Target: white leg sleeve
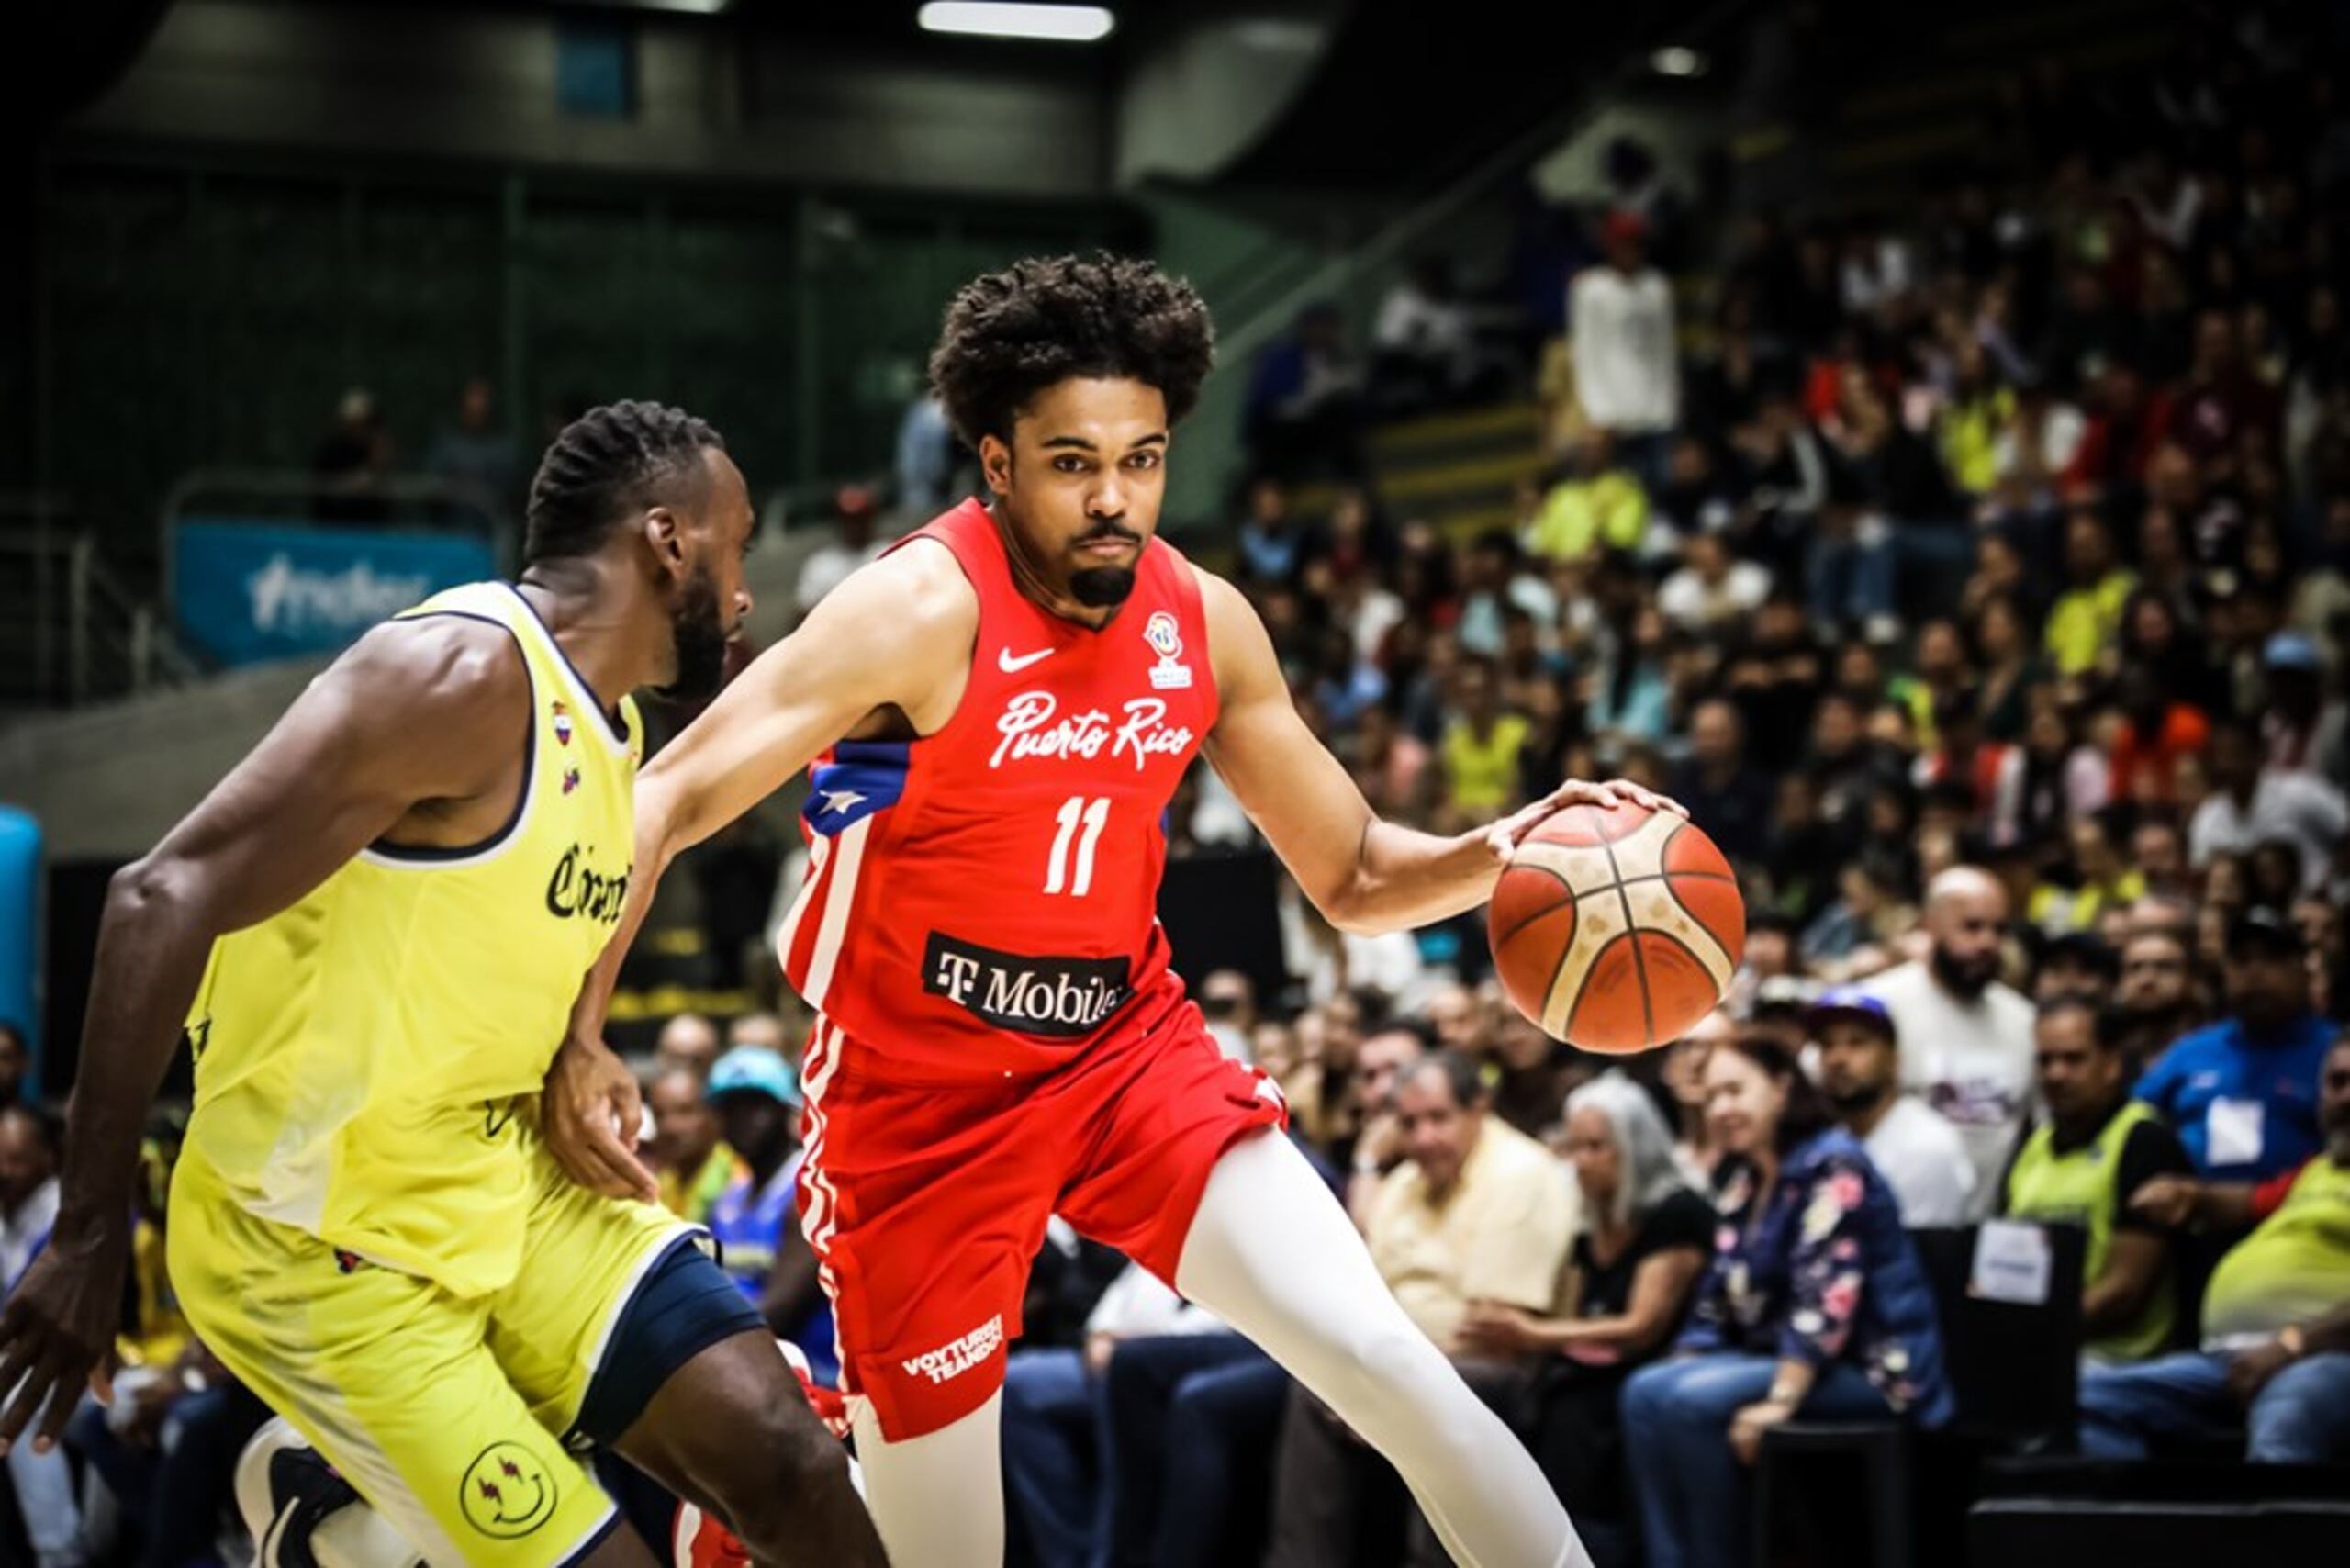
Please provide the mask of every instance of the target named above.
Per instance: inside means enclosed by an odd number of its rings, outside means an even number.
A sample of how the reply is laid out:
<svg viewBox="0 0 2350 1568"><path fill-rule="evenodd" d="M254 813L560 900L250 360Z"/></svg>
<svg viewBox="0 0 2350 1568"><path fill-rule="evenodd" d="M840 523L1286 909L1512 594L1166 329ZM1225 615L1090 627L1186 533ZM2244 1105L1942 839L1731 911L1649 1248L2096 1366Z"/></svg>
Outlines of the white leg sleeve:
<svg viewBox="0 0 2350 1568"><path fill-rule="evenodd" d="M1515 1436L1469 1389L1449 1362L1398 1306L1341 1207L1287 1138L1276 1135L1247 1137L1225 1151L1212 1173L1184 1246L1176 1282L1181 1292L1250 1338L1396 1466L1449 1551L1468 1568L1588 1568L1590 1561L1547 1481Z"/></svg>
<svg viewBox="0 0 2350 1568"><path fill-rule="evenodd" d="M852 1400L853 1424L866 1498L892 1568L998 1568L1004 1559L1004 1528L1000 1434L1002 1394L1000 1391L977 1410L936 1432L892 1443L883 1439L868 1401Z"/></svg>

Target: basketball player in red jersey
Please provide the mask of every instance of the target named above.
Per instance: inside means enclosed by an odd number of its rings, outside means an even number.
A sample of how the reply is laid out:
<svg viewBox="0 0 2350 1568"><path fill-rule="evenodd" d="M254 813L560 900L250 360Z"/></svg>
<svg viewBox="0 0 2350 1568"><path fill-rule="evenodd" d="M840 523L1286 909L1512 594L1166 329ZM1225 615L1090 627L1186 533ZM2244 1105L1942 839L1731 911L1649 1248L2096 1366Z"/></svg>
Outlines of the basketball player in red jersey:
<svg viewBox="0 0 2350 1568"><path fill-rule="evenodd" d="M1270 1081L1220 1056L1175 975L1155 913L1167 803L1196 754L1209 757L1315 904L1339 927L1369 933L1424 925L1486 902L1516 837L1547 812L1575 802L1659 801L1631 786L1572 782L1489 830L1440 839L1380 821L1295 712L1266 633L1239 592L1155 538L1171 429L1191 409L1212 361L1212 328L1196 295L1142 263L1107 259L1029 261L966 286L949 309L931 375L959 435L979 453L991 502L958 506L842 584L653 762L637 786L638 846L623 934L634 932L663 868L813 763L809 875L779 939L787 978L820 1014L805 1067L810 1138L801 1186L802 1219L833 1299L868 1502L896 1568L964 1568L1002 1561L999 1394L1029 1265L1053 1213L1135 1260L1258 1342L1397 1466L1455 1558L1487 1568L1553 1568L1589 1561L1534 1462L1397 1306L1340 1207L1278 1128L1286 1112ZM599 1037L622 940L589 980L548 1083L550 1136L577 1178L610 1192L652 1191L618 1132L635 1126L635 1083Z"/></svg>

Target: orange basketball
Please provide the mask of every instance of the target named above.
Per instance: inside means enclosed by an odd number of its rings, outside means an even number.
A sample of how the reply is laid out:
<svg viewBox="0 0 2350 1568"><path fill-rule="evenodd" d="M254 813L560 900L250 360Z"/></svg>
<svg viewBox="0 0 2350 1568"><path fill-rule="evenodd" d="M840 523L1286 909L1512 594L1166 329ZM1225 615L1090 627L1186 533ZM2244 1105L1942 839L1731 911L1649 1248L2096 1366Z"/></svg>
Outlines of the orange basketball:
<svg viewBox="0 0 2350 1568"><path fill-rule="evenodd" d="M1627 802L1610 808L1573 805L1543 820L1522 841L1500 878L1489 908L1489 937L1499 978L1514 1006L1550 1035L1593 1051L1628 1054L1676 1039L1718 1003L1742 955L1746 913L1733 872L1718 846L1690 821Z"/></svg>

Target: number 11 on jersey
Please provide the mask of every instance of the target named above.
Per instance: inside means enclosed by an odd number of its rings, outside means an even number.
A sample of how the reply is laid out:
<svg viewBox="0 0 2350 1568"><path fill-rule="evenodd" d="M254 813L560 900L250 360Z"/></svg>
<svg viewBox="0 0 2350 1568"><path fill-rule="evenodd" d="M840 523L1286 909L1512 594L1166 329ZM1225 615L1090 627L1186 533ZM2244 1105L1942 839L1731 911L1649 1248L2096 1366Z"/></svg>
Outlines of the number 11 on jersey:
<svg viewBox="0 0 2350 1568"><path fill-rule="evenodd" d="M1106 822L1111 799L1074 796L1066 801L1057 815L1058 829L1052 847L1044 893L1083 897L1091 890L1097 845ZM1069 851L1073 837L1078 840L1073 875L1069 870ZM1081 824L1083 831L1081 838L1076 838Z"/></svg>

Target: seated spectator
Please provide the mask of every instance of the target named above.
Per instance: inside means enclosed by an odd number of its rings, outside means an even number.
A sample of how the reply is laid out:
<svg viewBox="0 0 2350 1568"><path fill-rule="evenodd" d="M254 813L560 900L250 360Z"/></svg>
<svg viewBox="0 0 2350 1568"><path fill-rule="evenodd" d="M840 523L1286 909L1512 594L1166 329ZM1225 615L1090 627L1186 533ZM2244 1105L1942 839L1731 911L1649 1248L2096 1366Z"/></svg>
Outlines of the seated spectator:
<svg viewBox="0 0 2350 1568"><path fill-rule="evenodd" d="M2126 939L2120 955L2120 975L2114 997L2133 1080L2154 1065L2174 1043L2203 1022L2202 1008L2195 989L2191 937L2170 929L2140 926Z"/></svg>
<svg viewBox="0 0 2350 1568"><path fill-rule="evenodd" d="M1668 667L1667 625L1654 607L1644 605L1636 610L1625 633L1615 639L1591 670L1584 722L1589 734L1623 745L1651 745L1662 739L1671 717L1672 689Z"/></svg>
<svg viewBox="0 0 2350 1568"><path fill-rule="evenodd" d="M1549 490L1522 543L1530 554L1548 561L1588 561L1604 550L1637 552L1644 541L1649 519L1649 501L1638 479L1617 463L1613 442L1604 430L1587 431L1570 455L1568 470Z"/></svg>
<svg viewBox="0 0 2350 1568"><path fill-rule="evenodd" d="M797 1070L800 1064L800 1053L794 1037L782 1018L774 1013L754 1012L736 1016L728 1025L725 1037L727 1049L752 1047L768 1050L782 1058Z"/></svg>
<svg viewBox="0 0 2350 1568"><path fill-rule="evenodd" d="M2177 822L2168 815L2143 814L2131 836L2132 860L2144 879L2148 892L2177 897L2186 893L2190 884L2185 838Z"/></svg>
<svg viewBox="0 0 2350 1568"><path fill-rule="evenodd" d="M67 1427L65 1445L94 1473L90 1495L102 1486L112 1507L89 1506L90 1520L112 1515L141 1568L173 1568L209 1562L231 1495L237 1457L270 1413L190 1335L169 1280L166 1260L167 1193L185 1133L184 1115L162 1110L151 1116L141 1152L131 1254L130 1312L118 1340L111 1403L85 1400Z"/></svg>
<svg viewBox="0 0 2350 1568"><path fill-rule="evenodd" d="M2086 510L2075 512L2066 524L2064 559L2069 586L2050 610L2045 643L2052 662L2060 677L2076 678L2090 674L2115 645L2124 607L2135 584L2135 577L2116 560L2110 531L2098 514Z"/></svg>
<svg viewBox="0 0 2350 1568"><path fill-rule="evenodd" d="M1365 1036L1354 1053L1349 1087L1348 1132L1326 1148L1331 1159L1350 1174L1344 1195L1360 1228L1367 1225L1382 1184L1407 1159L1396 1094L1401 1084L1431 1049L1423 1025L1391 1021Z"/></svg>
<svg viewBox="0 0 2350 1568"><path fill-rule="evenodd" d="M1708 1109L1727 1154L1713 1258L1673 1357L1633 1373L1622 1396L1623 1430L1650 1568L1747 1562L1742 1470L1771 1428L1801 1414L1828 1420L1895 1417L1932 1428L1953 1413L1930 1292L1891 1193L1858 1142L1836 1126L1791 1052L1750 1033L1715 1048L1707 1062Z"/></svg>
<svg viewBox="0 0 2350 1568"><path fill-rule="evenodd" d="M1258 587L1295 585L1304 571L1312 543L1306 530L1293 519L1287 488L1277 479L1261 476L1247 487L1248 513L1237 530L1241 581Z"/></svg>
<svg viewBox="0 0 2350 1568"><path fill-rule="evenodd" d="M685 1068L671 1068L657 1074L644 1095L655 1126L649 1151L662 1205L690 1223L706 1226L714 1204L746 1172L741 1159L721 1137L717 1116L707 1097L702 1080Z"/></svg>
<svg viewBox="0 0 2350 1568"><path fill-rule="evenodd" d="M2092 1457L2143 1459L2161 1442L2208 1441L2244 1429L2249 1462L2312 1463L2350 1459L2350 1239L2341 1217L2350 1206L2350 1041L2337 1041L2326 1058L2322 1086L2325 1146L2295 1177L2274 1212L2222 1258L2205 1290L2201 1349L2129 1366L2089 1370L2080 1388L2080 1447Z"/></svg>
<svg viewBox="0 0 2350 1568"><path fill-rule="evenodd" d="M514 515L521 489L518 454L512 437L496 425L493 388L486 376L475 375L463 384L455 421L438 431L425 459L425 469L495 517L507 520Z"/></svg>
<svg viewBox="0 0 2350 1568"><path fill-rule="evenodd" d="M2324 880L2337 846L2350 831L2350 803L2342 791L2315 773L2263 768L2259 737L2249 722L2230 719L2214 725L2209 764L2212 790L2196 810L2189 825L2189 859L2195 869L2204 869L2222 852L2247 853L2265 841L2281 838L2300 851L2304 890L2314 890Z"/></svg>
<svg viewBox="0 0 2350 1568"><path fill-rule="evenodd" d="M726 1271L775 1332L805 1353L819 1382L831 1383L839 1372L831 1313L818 1284L818 1263L803 1235L797 1214L797 1182L804 1156L795 1129L804 1103L797 1076L779 1057L757 1047L740 1047L721 1058L711 1074L709 1094L729 1143L740 1155L744 1170L714 1204L708 1222Z"/></svg>
<svg viewBox="0 0 2350 1568"><path fill-rule="evenodd" d="M2033 1070L2032 1014L2031 1002L2000 981L2001 935L2009 903L2001 883L1979 868L1961 867L1941 874L1929 887L1924 915L1928 957L1868 980L1866 991L1885 1002L1901 1041L1903 1085L1956 1126L1975 1166L1976 1204L1987 1204L2021 1127Z"/></svg>
<svg viewBox="0 0 2350 1568"><path fill-rule="evenodd" d="M1770 596L1770 572L1761 564L1731 558L1728 538L1711 532L1691 533L1680 546L1680 566L1657 591L1657 608L1670 622L1686 633L1721 633L1744 622Z"/></svg>
<svg viewBox="0 0 2350 1568"><path fill-rule="evenodd" d="M1243 435L1253 466L1292 479L1322 465L1350 474L1360 466L1360 427L1363 415L1363 370L1345 350L1343 317L1336 305L1319 300L1302 309L1289 332L1266 343L1253 364L1243 408Z"/></svg>
<svg viewBox="0 0 2350 1568"><path fill-rule="evenodd" d="M2311 771L2339 788L2350 782L2350 702L2327 691L2323 659L2315 638L2288 630L2270 635L2262 651L2267 702L2263 721L2266 766L2277 771Z"/></svg>
<svg viewBox="0 0 2350 1568"><path fill-rule="evenodd" d="M23 1030L12 1021L0 1017L0 1111L19 1103L23 1101L25 1084L30 1071L30 1054Z"/></svg>
<svg viewBox="0 0 2350 1568"><path fill-rule="evenodd" d="M0 1301L12 1291L32 1259L46 1247L59 1206L62 1128L56 1119L39 1108L20 1102L0 1109ZM6 1472L39 1568L76 1568L82 1522L67 1454L60 1449L42 1452L28 1440L11 1447L6 1458ZM0 1401L12 1400L17 1391L13 1379L0 1385Z"/></svg>
<svg viewBox="0 0 2350 1568"><path fill-rule="evenodd" d="M1490 1110L1498 1119L1538 1141L1550 1143L1560 1127L1562 1107L1571 1093L1592 1077L1591 1058L1565 1043L1550 1037L1541 1027L1513 1009L1506 1009L1493 1032Z"/></svg>
<svg viewBox="0 0 2350 1568"><path fill-rule="evenodd" d="M1575 1220L1576 1202L1565 1174L1549 1151L1492 1115L1475 1061L1447 1052L1419 1063L1403 1080L1395 1095L1405 1162L1382 1185L1369 1215L1366 1235L1373 1261L1408 1316L1448 1355L1461 1359L1469 1350L1461 1333L1473 1300L1550 1314ZM1301 1390L1292 1394L1281 1437L1270 1564L1277 1568L1348 1564L1354 1558L1364 1510L1400 1489L1392 1470ZM1533 1383L1537 1361L1522 1357L1506 1362L1470 1361L1462 1372L1488 1403L1505 1410L1521 1404Z"/></svg>
<svg viewBox="0 0 2350 1568"><path fill-rule="evenodd" d="M1893 1019L1884 1002L1852 988L1827 992L1813 1008L1809 1022L1818 1045L1817 1074L1821 1090L1840 1126L1862 1145L1896 1199L1902 1224L1911 1228L1964 1225L1975 1211L1975 1171L1956 1128L1947 1119L1901 1090L1901 1047Z"/></svg>
<svg viewBox="0 0 2350 1568"><path fill-rule="evenodd" d="M1772 802L1771 779L1746 761L1745 723L1735 703L1722 697L1698 702L1689 716L1690 754L1672 773L1668 791L1690 811L1692 820L1703 823L1709 836L1735 862L1746 861L1761 852L1767 834Z"/></svg>
<svg viewBox="0 0 2350 1568"><path fill-rule="evenodd" d="M1575 1091L1566 1104L1565 1152L1580 1190L1583 1222L1573 1238L1563 1298L1555 1316L1490 1302L1472 1302L1460 1336L1471 1350L1503 1356L1535 1354L1556 1358L1542 1374L1533 1406L1533 1448L1541 1468L1588 1538L1595 1521L1617 1519L1627 1495L1617 1406L1625 1376L1662 1351L1677 1330L1712 1244L1715 1215L1711 1203L1690 1189L1682 1174L1666 1126L1647 1093L1618 1072L1610 1072Z"/></svg>
<svg viewBox="0 0 2350 1568"><path fill-rule="evenodd" d="M2031 977L2031 1001L2042 1008L2053 1002L2084 1002L2101 1011L2113 998L2113 990L2121 980L2121 957L2105 938L2091 931L2071 931L2041 947L2039 969ZM2106 921L2119 923L2129 919L2125 910L2107 909Z"/></svg>
<svg viewBox="0 0 2350 1568"><path fill-rule="evenodd" d="M865 486L843 486L834 497L834 537L811 554L803 563L794 584L793 608L803 617L822 599L848 577L886 552L890 542L875 537L881 510L878 498Z"/></svg>
<svg viewBox="0 0 2350 1568"><path fill-rule="evenodd" d="M2160 1353L2171 1344L2177 1307L2175 1230L2130 1207L2130 1199L2150 1180L2189 1173L2193 1168L2177 1137L2150 1106L2131 1097L2122 1029L2084 1002L2066 998L2042 1009L2036 1026L2036 1081L2047 1119L2028 1135L2004 1176L1995 1212L2050 1223L2080 1224L2087 1229L2082 1323L2089 1360L2108 1363L2140 1361Z"/></svg>
<svg viewBox="0 0 2350 1568"><path fill-rule="evenodd" d="M2121 857L2101 813L2075 815L2066 825L2070 861L2065 881L2044 880L2034 888L2026 913L2031 924L2050 937L2094 931L2105 912L2133 903L2145 890L2145 877Z"/></svg>
<svg viewBox="0 0 2350 1568"><path fill-rule="evenodd" d="M1706 1112L1705 1069L1712 1049L1737 1033L1729 1012L1719 1007L1698 1021L1681 1039L1667 1047L1660 1071L1662 1088L1672 1103L1674 1158L1688 1184L1709 1193L1722 1156Z"/></svg>
<svg viewBox="0 0 2350 1568"><path fill-rule="evenodd" d="M722 1039L717 1026L708 1018L699 1014L684 1013L674 1015L663 1026L656 1040L655 1065L656 1071L682 1068L706 1082L722 1050Z"/></svg>
<svg viewBox="0 0 2350 1568"><path fill-rule="evenodd" d="M1501 711L1497 700L1496 672L1490 658L1464 658L1459 673L1457 712L1445 733L1439 749L1447 805L1456 816L1482 820L1504 814L1516 802L1520 753L1531 734L1528 720L1521 715Z"/></svg>
<svg viewBox="0 0 2350 1568"><path fill-rule="evenodd" d="M2316 1154L2322 1142L2317 1116L2318 1074L2337 1031L2311 1008L2311 981L2301 931L2273 908L2255 908L2237 919L2229 931L2225 969L2226 1013L2221 1021L2178 1040L2140 1080L2134 1092L2176 1127L2199 1175L2208 1180L2261 1182L2294 1169Z"/></svg>
<svg viewBox="0 0 2350 1568"><path fill-rule="evenodd" d="M1129 1264L1102 1294L1085 1322L1082 1349L1018 1348L1009 1356L1002 1398L1002 1427L1006 1501L1041 1568L1086 1568L1104 1559L1116 1503L1103 1444L1113 1428L1103 1417L1102 1379L1120 1343L1158 1336L1198 1337L1211 1351L1246 1351L1248 1347L1216 1319L1136 1265Z"/></svg>

